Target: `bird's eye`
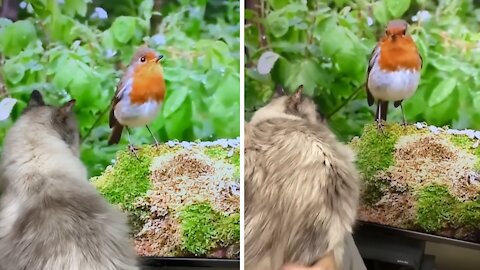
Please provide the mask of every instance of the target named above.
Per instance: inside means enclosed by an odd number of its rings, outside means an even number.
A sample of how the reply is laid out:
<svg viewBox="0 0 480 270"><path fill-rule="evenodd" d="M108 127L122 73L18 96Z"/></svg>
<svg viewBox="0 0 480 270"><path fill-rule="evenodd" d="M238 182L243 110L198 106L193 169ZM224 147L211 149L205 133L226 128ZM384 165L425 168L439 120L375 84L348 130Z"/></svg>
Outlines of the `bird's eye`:
<svg viewBox="0 0 480 270"><path fill-rule="evenodd" d="M145 57L141 57L140 60L140 62L145 62L146 60L146 58Z"/></svg>

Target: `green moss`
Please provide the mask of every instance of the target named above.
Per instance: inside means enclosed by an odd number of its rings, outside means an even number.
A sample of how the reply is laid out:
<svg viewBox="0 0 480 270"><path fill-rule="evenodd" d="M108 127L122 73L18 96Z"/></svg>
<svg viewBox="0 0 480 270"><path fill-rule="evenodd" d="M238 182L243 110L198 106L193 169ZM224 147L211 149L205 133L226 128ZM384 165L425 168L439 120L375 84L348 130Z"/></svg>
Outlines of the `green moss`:
<svg viewBox="0 0 480 270"><path fill-rule="evenodd" d="M476 156L477 157L477 161L475 164L475 169L480 172L480 147L475 148L471 148L474 143L474 141L467 136L465 135L451 135L450 134L449 139L454 145L463 149Z"/></svg>
<svg viewBox="0 0 480 270"><path fill-rule="evenodd" d="M365 203L371 205L378 201L385 193L388 189L389 185L387 181L379 179L375 177L378 172L387 169L394 164L394 159L393 154L395 149L395 145L399 137L403 135L407 135L425 133L426 131L416 129L413 125L405 127L398 124L386 124L384 128L384 132L378 131L376 123L365 125L362 136L357 140L352 141L350 144L357 153L357 165L363 176L364 184L362 197Z"/></svg>
<svg viewBox="0 0 480 270"><path fill-rule="evenodd" d="M398 138L398 135L387 128L385 134L377 130L376 125L371 124L365 126L363 134L359 141L354 144L354 147L357 151L357 160L359 168L366 178L370 179L380 170L386 169L393 164L393 152L395 144Z"/></svg>
<svg viewBox="0 0 480 270"><path fill-rule="evenodd" d="M128 150L118 152L115 164L111 170L98 177L93 178L92 182L107 200L113 204L118 204L122 207L130 210L136 198L142 196L151 188L150 173L150 168L152 157L158 156L165 153L177 151L179 147L171 147L164 145L157 147L152 146L145 146L137 151L138 159Z"/></svg>
<svg viewBox="0 0 480 270"><path fill-rule="evenodd" d="M217 229L218 235L220 240L221 239L224 245L227 245L231 243L238 242L240 238L240 215L239 213L235 213L221 219L221 220Z"/></svg>
<svg viewBox="0 0 480 270"><path fill-rule="evenodd" d="M457 200L448 192L448 187L441 185L433 184L421 188L418 193L417 208L417 222L426 232L433 232L445 227L448 222L451 221L457 207Z"/></svg>
<svg viewBox="0 0 480 270"><path fill-rule="evenodd" d="M182 232L182 249L190 253L197 255L203 255L218 246L226 246L235 242L238 242L240 238L240 216L238 213L226 216L212 209L211 205L208 203L200 203L188 206L181 211L180 216Z"/></svg>
<svg viewBox="0 0 480 270"><path fill-rule="evenodd" d="M370 124L365 126L363 134L361 138L353 143L351 143L357 154L357 164L359 169L363 175L364 183L364 191L363 200L368 204L372 204L378 201L383 195L388 184L384 181L379 181L373 177L379 171L387 168L393 164L393 152L398 136L395 132L391 132L389 127L386 127L384 134L378 131L375 124Z"/></svg>
<svg viewBox="0 0 480 270"><path fill-rule="evenodd" d="M458 203L460 204L456 207L458 208L456 212L456 220L458 220L458 223L464 225L462 226L466 226L474 228L480 228L480 201L476 200L478 201L469 201L462 203Z"/></svg>
<svg viewBox="0 0 480 270"><path fill-rule="evenodd" d="M129 208L137 197L144 195L151 186L149 178L150 173L149 168L151 161L151 156L139 150L139 160L132 154L128 151L123 151L118 153L116 163L112 171L108 174L104 175L102 179L95 180L94 183L105 198L112 204L118 204L123 208Z"/></svg>
<svg viewBox="0 0 480 270"><path fill-rule="evenodd" d="M229 157L228 156L228 152L231 150L221 147L217 146L215 147L207 147L204 149L204 153L211 158L215 160L221 160L229 164L231 164L235 166L235 170L234 177L239 180L240 174L240 151L238 148L234 149L233 156Z"/></svg>

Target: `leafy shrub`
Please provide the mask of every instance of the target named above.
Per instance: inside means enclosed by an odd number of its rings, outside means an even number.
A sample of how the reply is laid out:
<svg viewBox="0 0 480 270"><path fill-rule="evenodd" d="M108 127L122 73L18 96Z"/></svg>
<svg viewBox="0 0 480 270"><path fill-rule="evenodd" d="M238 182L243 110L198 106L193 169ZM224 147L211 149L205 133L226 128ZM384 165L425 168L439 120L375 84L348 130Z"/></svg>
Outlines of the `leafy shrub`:
<svg viewBox="0 0 480 270"><path fill-rule="evenodd" d="M19 20L13 22L5 18L0 19L0 80L4 85L4 91L0 93L1 97L9 96L18 100L9 119L0 123L0 141L4 136L5 132L23 109L32 90L37 89L43 92L47 103L59 104L73 98L77 100L75 111L78 117L83 140L82 149L82 159L87 164L91 175L98 175L112 160L116 151L126 146L126 135L119 146L106 146L110 131L108 124L108 109L117 83L136 48L144 42L166 56L162 61L167 85L167 92L162 111L150 127L157 137L163 141L171 139L186 140L206 140L239 136L239 100L240 94L239 63L239 2L234 0L208 2L204 0L156 1L165 3L160 6L152 0L101 1L81 0L64 1L46 0L29 0L21 11ZM145 128L133 129L132 139L136 145L154 142Z"/></svg>

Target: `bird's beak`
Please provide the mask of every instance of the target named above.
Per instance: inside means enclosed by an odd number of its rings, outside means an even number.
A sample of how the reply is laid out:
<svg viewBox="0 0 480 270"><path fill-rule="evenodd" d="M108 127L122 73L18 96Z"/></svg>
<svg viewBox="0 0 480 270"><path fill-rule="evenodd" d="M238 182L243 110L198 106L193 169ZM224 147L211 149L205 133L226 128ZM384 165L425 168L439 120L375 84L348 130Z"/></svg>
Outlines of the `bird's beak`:
<svg viewBox="0 0 480 270"><path fill-rule="evenodd" d="M163 55L159 55L156 60L157 64L161 59L163 59L164 56Z"/></svg>

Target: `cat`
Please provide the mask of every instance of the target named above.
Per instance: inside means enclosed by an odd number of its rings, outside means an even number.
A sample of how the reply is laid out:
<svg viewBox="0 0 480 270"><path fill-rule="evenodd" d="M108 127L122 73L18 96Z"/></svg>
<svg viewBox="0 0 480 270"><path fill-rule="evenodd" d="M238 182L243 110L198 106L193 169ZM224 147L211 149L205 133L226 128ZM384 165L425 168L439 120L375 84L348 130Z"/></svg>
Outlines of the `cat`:
<svg viewBox="0 0 480 270"><path fill-rule="evenodd" d="M0 200L0 270L135 270L139 269L137 256L128 235L129 230L126 219L122 212L109 205L88 180L86 169L79 157L80 149L79 130L73 108L76 100L72 100L59 107L46 105L40 91L33 90L28 105L19 118L9 130L4 140L3 152L0 165L0 178L4 183L4 191Z"/></svg>
<svg viewBox="0 0 480 270"><path fill-rule="evenodd" d="M245 220L245 269L279 270L285 263L295 263L307 266L311 265L332 251L338 268L342 270L342 260L344 248L344 240L352 230L355 222L360 193L360 176L355 165L355 157L352 150L338 141L328 127L324 118L317 111L313 100L301 94L304 86L300 86L293 95L278 94L266 105L255 112L249 122L245 124L244 142L245 152Z"/></svg>

